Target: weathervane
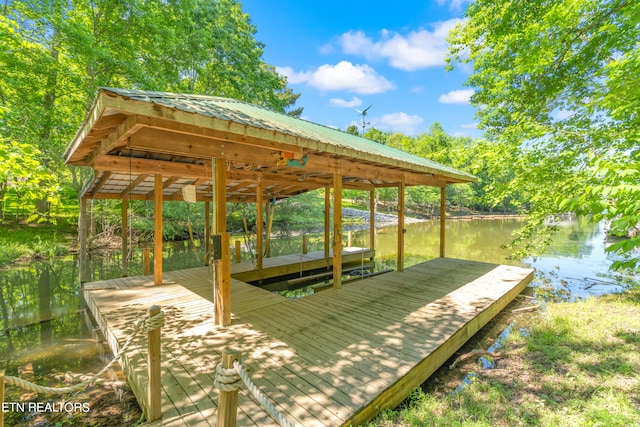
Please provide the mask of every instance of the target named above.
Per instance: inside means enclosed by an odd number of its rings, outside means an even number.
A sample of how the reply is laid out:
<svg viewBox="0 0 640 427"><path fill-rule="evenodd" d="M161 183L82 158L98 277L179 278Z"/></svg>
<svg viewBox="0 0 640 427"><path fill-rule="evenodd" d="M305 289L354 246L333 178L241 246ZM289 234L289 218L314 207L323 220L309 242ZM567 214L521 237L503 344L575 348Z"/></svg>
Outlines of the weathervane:
<svg viewBox="0 0 640 427"><path fill-rule="evenodd" d="M368 111L372 106L373 105L369 105L368 107L361 111L362 110L355 109L362 117L362 136L364 137L365 132L365 128L366 124L370 124L370 122L366 122L365 119L366 116Z"/></svg>

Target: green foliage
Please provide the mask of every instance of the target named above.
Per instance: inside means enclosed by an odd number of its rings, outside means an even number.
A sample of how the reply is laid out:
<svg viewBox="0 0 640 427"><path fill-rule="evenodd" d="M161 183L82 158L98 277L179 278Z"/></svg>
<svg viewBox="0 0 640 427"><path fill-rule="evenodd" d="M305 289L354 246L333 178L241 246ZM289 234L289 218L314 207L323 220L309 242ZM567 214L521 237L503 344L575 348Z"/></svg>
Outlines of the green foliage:
<svg viewBox="0 0 640 427"><path fill-rule="evenodd" d="M0 227L0 267L9 264L21 258L48 258L67 254L75 242L77 232L74 225L59 223L55 225L48 224L32 225L13 225Z"/></svg>
<svg viewBox="0 0 640 427"><path fill-rule="evenodd" d="M389 137L390 133L388 132L382 131L373 127L371 127L365 132L364 136L365 138L378 142L382 144L386 144L387 142L387 138Z"/></svg>
<svg viewBox="0 0 640 427"><path fill-rule="evenodd" d="M276 207L274 211L274 222L284 225L288 227L293 226L311 227L323 223L324 219L323 208L324 210L324 196L321 197L319 191L314 191L276 202Z"/></svg>
<svg viewBox="0 0 640 427"><path fill-rule="evenodd" d="M99 2L30 1L7 2L0 17L0 38L3 42L0 56L0 139L13 142L13 148L29 157L28 147L39 150L38 161L49 174L46 179L54 186L74 186L78 192L90 175L77 168L67 168L62 163L63 151L77 130L99 86L130 87L223 96L239 99L299 115L301 108L291 110L299 95L286 86L286 79L262 60L263 46L255 40L256 30L236 0L205 0L133 1L107 0ZM38 206L43 213L50 207L43 195Z"/></svg>
<svg viewBox="0 0 640 427"><path fill-rule="evenodd" d="M360 133L357 125L353 124L351 125L349 125L346 129L346 133L347 133L358 136L360 135Z"/></svg>
<svg viewBox="0 0 640 427"><path fill-rule="evenodd" d="M560 2L529 1L521 2L480 0L471 4L466 14L468 19L450 34L450 68L457 63L472 63L474 69L466 84L477 89L471 102L479 108L480 124L489 139L505 146L511 154L515 174L510 186L528 199L531 226L523 230L516 246L525 251L548 217L565 209L595 213L594 220L605 218L614 221L614 227L637 225L637 190L632 178L638 169L638 156L634 152L638 145L638 94L629 88L639 86L640 6L632 1L567 0ZM639 243L633 241L612 248L628 254ZM628 261L626 265L636 265L636 258Z"/></svg>
<svg viewBox="0 0 640 427"><path fill-rule="evenodd" d="M0 219L3 215L3 209L7 196L11 195L16 198L21 205L32 205L37 201L45 198L50 203L55 205L59 202L57 180L55 176L41 163L41 151L28 144L5 140L0 140L0 162L3 166L0 172ZM44 213L36 212L31 220L45 219Z"/></svg>

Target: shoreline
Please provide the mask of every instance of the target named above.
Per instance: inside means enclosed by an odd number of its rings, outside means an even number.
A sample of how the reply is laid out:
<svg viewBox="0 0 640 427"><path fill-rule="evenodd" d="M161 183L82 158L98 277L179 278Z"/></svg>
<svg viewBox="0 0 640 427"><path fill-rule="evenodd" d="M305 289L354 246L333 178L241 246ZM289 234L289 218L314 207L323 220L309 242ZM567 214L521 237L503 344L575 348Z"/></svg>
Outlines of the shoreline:
<svg viewBox="0 0 640 427"><path fill-rule="evenodd" d="M448 220L472 220L477 219L484 220L507 219L512 219L523 218L526 216L522 214L492 214L483 213L481 214L459 215L447 215L445 219ZM370 210L361 210L353 208L343 208L342 211L343 218L357 218L362 219L367 225L369 222ZM398 223L397 215L393 214L375 212L375 222L377 226L394 225ZM420 218L405 216L405 224L424 222L441 219L439 215L434 215L429 218Z"/></svg>

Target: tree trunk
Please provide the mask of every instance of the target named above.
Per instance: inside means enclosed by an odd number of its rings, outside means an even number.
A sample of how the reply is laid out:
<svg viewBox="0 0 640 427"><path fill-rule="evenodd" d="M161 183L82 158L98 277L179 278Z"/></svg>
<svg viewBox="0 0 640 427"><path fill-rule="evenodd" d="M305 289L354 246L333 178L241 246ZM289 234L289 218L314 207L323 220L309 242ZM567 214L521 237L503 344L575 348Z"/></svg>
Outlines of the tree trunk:
<svg viewBox="0 0 640 427"><path fill-rule="evenodd" d="M56 97L56 89L58 78L58 69L59 53L57 49L57 30L54 28L51 41L50 53L52 60L52 65L49 73L47 77L46 90L43 100L43 107L44 119L42 123L42 128L40 134L40 145L44 154L50 151L46 148L53 145L50 140L52 131L54 126L54 121ZM49 214L50 208L50 204L46 195L43 199L36 201L36 209L39 214L44 216ZM45 155L42 162L46 169L50 169L50 161L49 156Z"/></svg>

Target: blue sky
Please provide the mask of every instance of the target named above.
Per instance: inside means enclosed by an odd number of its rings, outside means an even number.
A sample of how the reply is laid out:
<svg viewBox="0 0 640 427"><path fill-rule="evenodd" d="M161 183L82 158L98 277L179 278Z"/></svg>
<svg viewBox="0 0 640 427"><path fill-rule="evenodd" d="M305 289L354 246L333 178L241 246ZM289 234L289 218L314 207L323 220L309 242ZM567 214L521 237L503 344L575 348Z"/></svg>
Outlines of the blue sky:
<svg viewBox="0 0 640 427"><path fill-rule="evenodd" d="M437 120L448 133L454 135L480 136L474 117L475 109L467 102L474 89L463 86L469 72L468 66L449 72L445 70L444 57L447 51L446 32L461 20L468 2L464 0L402 0L394 2L339 0L312 1L298 0L242 0L243 9L257 28L256 39L264 44L264 60L288 78L290 87L302 94L297 104L304 107L303 118L324 125L344 129L351 124L361 125L361 118L354 109L363 109L372 104L366 119L370 125L383 130L415 134L425 131Z"/></svg>

